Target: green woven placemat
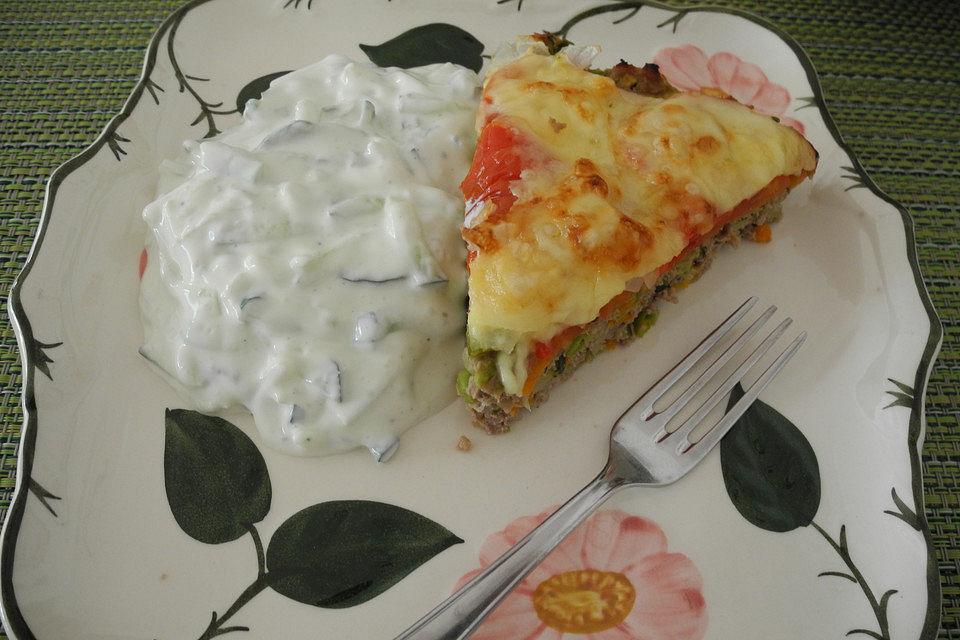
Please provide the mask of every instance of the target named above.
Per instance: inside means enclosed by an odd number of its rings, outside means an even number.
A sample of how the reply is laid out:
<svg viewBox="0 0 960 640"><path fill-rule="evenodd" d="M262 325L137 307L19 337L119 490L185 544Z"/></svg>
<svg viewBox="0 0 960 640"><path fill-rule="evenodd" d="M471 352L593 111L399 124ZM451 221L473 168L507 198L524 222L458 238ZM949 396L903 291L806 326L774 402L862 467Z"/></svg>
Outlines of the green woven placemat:
<svg viewBox="0 0 960 640"><path fill-rule="evenodd" d="M914 215L918 255L924 279L945 327L944 343L927 392L927 436L922 454L926 512L935 545L943 589L943 620L939 638L960 639L960 434L960 126L960 21L957 3L800 0L716 0L710 4L753 11L790 33L804 46L819 71L828 107L843 135L881 189L903 204ZM13 490L22 413L19 402L20 370L15 338L6 313L7 292L28 253L37 225L46 181L51 171L90 143L120 107L139 75L145 46L163 18L182 4L182 0L1 0L0 5L0 290L3 312L0 323L0 519ZM703 4L674 0L676 6Z"/></svg>

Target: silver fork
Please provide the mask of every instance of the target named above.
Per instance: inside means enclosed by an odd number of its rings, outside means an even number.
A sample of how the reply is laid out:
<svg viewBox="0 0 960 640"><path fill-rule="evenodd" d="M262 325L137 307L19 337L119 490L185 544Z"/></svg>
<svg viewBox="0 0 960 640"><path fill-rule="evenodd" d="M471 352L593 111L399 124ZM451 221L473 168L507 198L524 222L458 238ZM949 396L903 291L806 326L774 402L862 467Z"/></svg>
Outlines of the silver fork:
<svg viewBox="0 0 960 640"><path fill-rule="evenodd" d="M495 607L580 523L592 513L615 491L628 486L662 486L675 482L696 466L721 439L804 342L806 334L802 331L763 372L732 408L699 440L690 440L691 434L774 344L792 322L790 318L783 320L709 396L697 409L676 428L668 432L668 424L718 373L730 359L743 350L745 345L777 310L772 305L752 323L668 406L658 411L653 405L740 322L758 300L753 296L745 302L678 364L622 414L612 429L608 461L598 476L536 528L469 582L400 635L394 640L461 640L467 638ZM668 440L677 443L674 447L662 445Z"/></svg>

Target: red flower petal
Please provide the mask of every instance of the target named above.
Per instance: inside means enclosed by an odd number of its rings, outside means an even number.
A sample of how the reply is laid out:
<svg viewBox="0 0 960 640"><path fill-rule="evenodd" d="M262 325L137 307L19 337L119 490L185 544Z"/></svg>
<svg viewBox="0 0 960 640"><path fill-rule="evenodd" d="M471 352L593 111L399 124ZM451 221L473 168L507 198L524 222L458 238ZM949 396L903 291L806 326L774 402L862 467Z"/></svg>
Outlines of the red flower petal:
<svg viewBox="0 0 960 640"><path fill-rule="evenodd" d="M624 573L634 586L637 593L635 606L619 627L647 640L699 640L705 632L707 623L706 605L702 593L702 578L690 559L680 553L666 553L653 556L648 556Z"/></svg>
<svg viewBox="0 0 960 640"><path fill-rule="evenodd" d="M793 128L802 135L804 134L805 130L804 124L792 118L786 117L780 117L780 122L785 125Z"/></svg>
<svg viewBox="0 0 960 640"><path fill-rule="evenodd" d="M627 617L616 627L599 632L576 636L590 640L700 640L705 632L707 619L700 574L688 557L678 553L667 553L667 540L662 530L652 521L620 511L599 511L578 528L525 580L505 600L480 627L472 639L477 640L563 640L567 635L543 624L534 609L532 595L538 584L553 575L580 569L621 572L636 589L636 602ZM483 545L481 567L487 566L501 549L505 549L520 539L554 510L550 509L541 514L517 519L500 532L491 535ZM461 577L458 588L482 570L477 569Z"/></svg>
<svg viewBox="0 0 960 640"><path fill-rule="evenodd" d="M660 49L654 57L654 61L659 67L662 74L667 78L670 83L679 89L689 91L713 85L711 75L707 65L707 58L703 51L696 46L687 44L680 47Z"/></svg>
<svg viewBox="0 0 960 640"><path fill-rule="evenodd" d="M743 104L751 106L758 112L780 117L782 122L804 134L804 125L794 119L781 117L790 104L791 96L786 88L770 81L760 67L728 52L718 52L707 59L702 50L692 45L661 49L654 58L664 76L675 86L682 90L694 90L706 87L715 87L724 91Z"/></svg>
<svg viewBox="0 0 960 640"><path fill-rule="evenodd" d="M790 95L788 91L780 85L769 82L761 87L753 98L752 106L759 112L771 115L779 116L787 109L790 103Z"/></svg>
<svg viewBox="0 0 960 640"><path fill-rule="evenodd" d="M480 561L482 568L488 565L514 545L547 517L544 513L537 516L525 516L517 519L510 523L505 529L490 536L484 541L480 551Z"/></svg>
<svg viewBox="0 0 960 640"><path fill-rule="evenodd" d="M589 521L582 550L583 566L590 569L619 572L645 556L667 552L667 539L662 530L652 521L620 511L602 511Z"/></svg>
<svg viewBox="0 0 960 640"><path fill-rule="evenodd" d="M761 68L754 64L743 61L733 54L726 52L720 52L713 55L708 62L708 67L716 86L729 94L743 104L752 105L754 98L769 81Z"/></svg>

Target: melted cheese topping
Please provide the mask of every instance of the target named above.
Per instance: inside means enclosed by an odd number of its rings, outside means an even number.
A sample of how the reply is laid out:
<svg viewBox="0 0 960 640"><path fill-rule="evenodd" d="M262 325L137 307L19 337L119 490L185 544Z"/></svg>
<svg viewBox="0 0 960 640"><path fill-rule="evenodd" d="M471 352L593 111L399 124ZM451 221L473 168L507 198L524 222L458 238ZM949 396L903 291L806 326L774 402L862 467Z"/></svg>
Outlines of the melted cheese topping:
<svg viewBox="0 0 960 640"><path fill-rule="evenodd" d="M468 204L469 215L462 232L475 256L470 264L468 338L472 348L513 352L534 340L546 340L567 326L587 323L634 278L654 274L733 217L744 215L814 171L817 156L811 145L792 129L735 101L697 93L681 93L665 99L647 97L619 90L611 79L581 69L562 55L527 54L501 67L487 78L477 128L500 126L512 131L523 167L520 179L509 184L514 202L480 198ZM776 191L758 202L757 194ZM749 208L737 206L752 198Z"/></svg>

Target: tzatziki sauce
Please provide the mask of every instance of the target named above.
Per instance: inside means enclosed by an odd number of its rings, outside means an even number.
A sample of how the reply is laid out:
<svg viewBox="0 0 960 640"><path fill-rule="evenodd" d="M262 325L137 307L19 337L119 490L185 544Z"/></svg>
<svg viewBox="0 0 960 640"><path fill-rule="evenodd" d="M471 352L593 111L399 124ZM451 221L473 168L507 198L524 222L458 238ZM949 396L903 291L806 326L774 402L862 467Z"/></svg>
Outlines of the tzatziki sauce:
<svg viewBox="0 0 960 640"><path fill-rule="evenodd" d="M247 103L240 123L213 138L186 143L182 157L161 166L160 196L142 212L148 228L140 304L145 337L140 353L158 367L197 411L222 414L247 409L267 446L294 455L322 455L364 446L381 460L393 453L399 434L455 399L455 379L463 347L466 290L465 251L459 232L464 208L458 185L468 170L476 142L474 123L480 86L475 72L453 64L438 64L407 70L381 67L335 55L276 79L261 98Z"/></svg>

